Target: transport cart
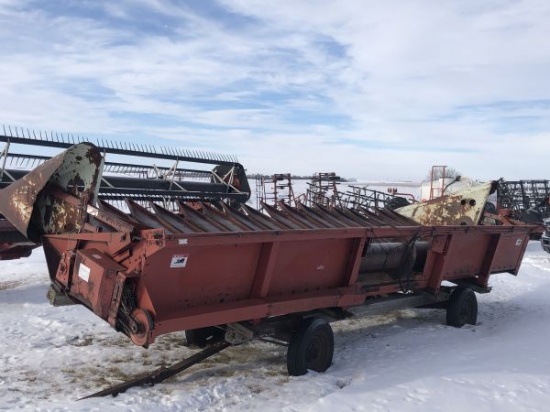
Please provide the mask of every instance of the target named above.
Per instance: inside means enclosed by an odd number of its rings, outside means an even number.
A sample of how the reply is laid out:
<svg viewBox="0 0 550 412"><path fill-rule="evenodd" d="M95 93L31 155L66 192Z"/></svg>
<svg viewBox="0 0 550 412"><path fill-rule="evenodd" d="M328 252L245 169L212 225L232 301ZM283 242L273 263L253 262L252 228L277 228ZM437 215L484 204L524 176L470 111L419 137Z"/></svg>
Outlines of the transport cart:
<svg viewBox="0 0 550 412"><path fill-rule="evenodd" d="M101 152L92 144L78 144L60 162L46 163L0 192L18 204L17 208L4 205L1 211L26 237L43 243L52 285L51 301L81 303L140 346L149 346L159 335L185 330L190 341L200 346L238 344L257 337L266 337L288 344L287 363L289 375L303 375L309 369L322 372L331 366L334 348L331 321L407 307L442 307L447 309L447 324L458 327L477 322L477 302L475 293L488 293L490 276L499 273L517 274L533 225L422 225L393 211L382 209L333 208L319 205L290 207L282 203L275 207L264 204L263 214L242 204L236 207L222 202L187 203L179 200L177 211L171 211L153 202L146 207L129 198L124 209L96 199L101 170Z"/></svg>

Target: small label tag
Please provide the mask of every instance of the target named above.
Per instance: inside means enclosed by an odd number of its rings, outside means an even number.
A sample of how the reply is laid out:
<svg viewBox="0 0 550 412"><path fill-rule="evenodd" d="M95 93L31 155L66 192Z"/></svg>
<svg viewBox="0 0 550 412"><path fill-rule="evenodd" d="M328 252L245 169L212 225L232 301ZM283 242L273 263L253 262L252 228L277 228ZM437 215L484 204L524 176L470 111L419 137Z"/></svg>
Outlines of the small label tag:
<svg viewBox="0 0 550 412"><path fill-rule="evenodd" d="M519 237L516 241L515 245L518 246L520 246L522 243L522 239L520 238Z"/></svg>
<svg viewBox="0 0 550 412"><path fill-rule="evenodd" d="M187 245L188 243L188 239L186 238L182 238L184 239L179 239L178 242L179 245Z"/></svg>
<svg viewBox="0 0 550 412"><path fill-rule="evenodd" d="M91 269L82 263L79 266L78 275L81 279L87 282L89 281L89 280Z"/></svg>
<svg viewBox="0 0 550 412"><path fill-rule="evenodd" d="M171 260L170 268L182 268L186 267L187 262L188 258L188 255L183 255L177 254L179 255L173 255L172 259Z"/></svg>

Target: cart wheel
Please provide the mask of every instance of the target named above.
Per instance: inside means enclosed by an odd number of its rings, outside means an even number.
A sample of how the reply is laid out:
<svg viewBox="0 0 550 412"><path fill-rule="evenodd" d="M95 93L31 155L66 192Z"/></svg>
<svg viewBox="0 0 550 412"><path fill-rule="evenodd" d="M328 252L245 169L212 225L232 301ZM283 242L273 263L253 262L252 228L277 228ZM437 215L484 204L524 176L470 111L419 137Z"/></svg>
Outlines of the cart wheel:
<svg viewBox="0 0 550 412"><path fill-rule="evenodd" d="M130 337L133 343L139 346L147 347L149 342L149 333L153 328L154 323L151 316L149 312L143 309L138 308L133 310L131 317L135 320L136 324L136 330L131 332Z"/></svg>
<svg viewBox="0 0 550 412"><path fill-rule="evenodd" d="M447 325L460 328L466 324L475 325L477 321L478 305L476 295L472 289L465 287L457 287L451 294L447 308L446 321Z"/></svg>
<svg viewBox="0 0 550 412"><path fill-rule="evenodd" d="M332 329L328 323L323 319L318 317L305 318L291 336L287 353L287 367L289 375L294 376L300 376L306 374L308 369L320 372L325 372L330 366L332 362L334 350L334 338Z"/></svg>
<svg viewBox="0 0 550 412"><path fill-rule="evenodd" d="M185 332L186 339L188 346L195 346L199 348L204 348L209 344L218 342L223 340L225 336L225 330L215 327L206 327L202 328L187 330Z"/></svg>

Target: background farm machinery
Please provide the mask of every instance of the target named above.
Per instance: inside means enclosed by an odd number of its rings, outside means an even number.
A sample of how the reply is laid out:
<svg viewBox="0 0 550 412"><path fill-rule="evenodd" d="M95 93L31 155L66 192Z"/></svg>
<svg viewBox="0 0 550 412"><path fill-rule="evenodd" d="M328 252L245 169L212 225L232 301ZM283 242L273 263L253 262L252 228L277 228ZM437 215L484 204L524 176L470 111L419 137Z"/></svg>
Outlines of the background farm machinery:
<svg viewBox="0 0 550 412"><path fill-rule="evenodd" d="M542 247L546 252L550 253L550 181L546 180L522 180L518 181L503 181L499 183L498 198L498 213L511 219L515 219L526 223L535 224L540 226L540 230L533 232L531 236L532 239L540 239Z"/></svg>
<svg viewBox="0 0 550 412"><path fill-rule="evenodd" d="M324 371L331 365L334 345L330 321L405 307L445 307L449 326L477 323L477 302L474 292L489 293L488 278L495 273L517 273L533 226L482 221L486 197L499 184L493 181L479 188L483 192L455 194L428 203L409 214L357 204L353 207L315 202L290 205L280 201L275 205L262 204L262 212L233 200L247 198L242 191L243 180L226 182L226 175L216 172L203 196L190 195L178 181L176 193L165 192L164 179L138 195L126 196L128 190L116 193L105 182L104 148L80 142L0 190L0 211L28 241L43 244L51 282L51 299L54 304L80 303L142 347L152 344L159 335L185 330L190 343L216 345L194 359L202 359L228 346L260 337L287 345L287 367L290 375L302 375L309 369ZM443 221L425 223L418 216L443 215Z"/></svg>
<svg viewBox="0 0 550 412"><path fill-rule="evenodd" d="M351 184L333 172L318 172L305 181L306 187L304 193L296 193L295 186L297 179L292 177L290 173L275 174L271 176L261 176L256 179L256 209L262 210L264 204L275 206L281 202L294 207L299 204L308 206L317 205L322 205L326 207L344 207L353 209L372 208L387 208L392 210L416 201L414 195L407 193L399 193L397 188L389 188L385 191L371 189L363 185L357 184Z"/></svg>
<svg viewBox="0 0 550 412"><path fill-rule="evenodd" d="M501 214L528 223L541 224L545 218L550 217L550 181L546 180L528 180L510 181L500 180L498 190L498 207Z"/></svg>
<svg viewBox="0 0 550 412"><path fill-rule="evenodd" d="M509 224L520 223L539 225L540 229L532 233L532 238L538 239L543 230L542 226L545 218L550 217L550 184L548 180L532 180L510 181L499 179L498 184L489 182L491 190L479 189L484 184L466 177L434 178L434 170L439 167L445 170L445 166L433 166L431 181L424 182L415 188L408 182L405 190L412 193L401 193L397 187L389 187L385 190L376 190L369 186L382 186L375 183L363 184L346 182L333 172L325 173L315 173L307 183L304 193L296 193L297 180L287 173L256 179L256 208L262 210L264 204L275 206L280 202L293 206L304 204L308 206L315 204L333 207L344 207L353 209L374 208L385 208L402 212L417 208L421 205L435 200L435 205L446 205L445 201L441 201L442 197L470 191L473 196L481 196L474 200L484 206L474 221L467 224L478 224L482 214L491 217L497 224L506 219ZM430 214L430 218L445 225L444 211L440 210ZM427 224L428 220L422 222Z"/></svg>

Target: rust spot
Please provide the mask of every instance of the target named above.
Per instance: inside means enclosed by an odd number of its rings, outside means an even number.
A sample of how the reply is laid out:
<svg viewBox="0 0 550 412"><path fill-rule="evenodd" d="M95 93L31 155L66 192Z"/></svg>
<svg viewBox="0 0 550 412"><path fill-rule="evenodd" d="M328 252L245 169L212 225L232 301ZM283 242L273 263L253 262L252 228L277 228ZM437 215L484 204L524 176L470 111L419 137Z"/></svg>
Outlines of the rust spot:
<svg viewBox="0 0 550 412"><path fill-rule="evenodd" d="M456 193L438 198L428 202L412 204L395 210L400 214L410 218L423 225L475 225L480 221L487 198L492 189L492 182L465 189Z"/></svg>
<svg viewBox="0 0 550 412"><path fill-rule="evenodd" d="M92 201L96 198L101 171L102 159L99 149L87 142L75 145L44 163L20 179L1 191L0 200L0 214L4 215L21 233L34 242L40 242L40 237L44 234L79 230L83 223L78 208L70 204L64 199L58 198L56 190L71 194L81 199L85 198Z"/></svg>

